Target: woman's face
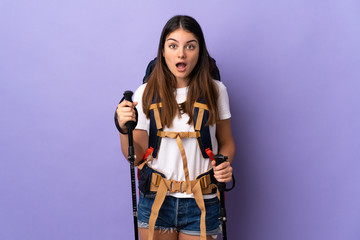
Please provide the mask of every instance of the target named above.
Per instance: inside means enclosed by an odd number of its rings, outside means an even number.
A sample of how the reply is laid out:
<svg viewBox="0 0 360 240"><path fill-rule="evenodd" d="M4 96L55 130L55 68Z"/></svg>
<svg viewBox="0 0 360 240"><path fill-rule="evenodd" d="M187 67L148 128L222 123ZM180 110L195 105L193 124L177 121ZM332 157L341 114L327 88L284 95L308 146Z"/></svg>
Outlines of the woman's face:
<svg viewBox="0 0 360 240"><path fill-rule="evenodd" d="M194 34L183 29L180 28L172 32L166 37L163 51L163 55L166 63L169 69L173 74L176 78L177 82L177 87L187 87L189 80L189 76L192 71L196 65L199 57L199 44L197 39Z"/></svg>

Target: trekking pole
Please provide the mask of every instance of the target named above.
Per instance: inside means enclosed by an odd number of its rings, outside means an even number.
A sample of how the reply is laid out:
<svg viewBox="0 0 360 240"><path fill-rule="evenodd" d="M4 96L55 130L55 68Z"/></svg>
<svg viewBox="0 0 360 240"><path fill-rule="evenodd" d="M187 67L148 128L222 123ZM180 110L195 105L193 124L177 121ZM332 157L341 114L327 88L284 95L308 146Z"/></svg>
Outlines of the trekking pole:
<svg viewBox="0 0 360 240"><path fill-rule="evenodd" d="M226 186L227 185L223 182L217 182L217 186L220 194L220 210L219 219L221 223L222 227L222 238L223 240L227 240L226 221L227 221L226 214L225 202L224 193ZM220 165L222 163L228 159L228 157L218 154L219 155L215 155L214 158L216 162L216 166Z"/></svg>
<svg viewBox="0 0 360 240"><path fill-rule="evenodd" d="M131 185L132 193L133 217L134 219L134 226L135 240L138 240L138 229L137 218L138 214L137 209L136 188L135 177L135 165L134 167L135 156L133 142L133 129L135 129L137 122L131 121L130 121L125 124L127 128L128 132L128 142L129 146L128 147L128 160L130 163ZM132 102L132 98L133 92L131 91L124 91L124 96L120 102L122 102L124 99L128 101ZM116 111L115 113L115 122L116 126L121 133L120 125L119 127ZM136 120L137 118L137 112L135 107L136 115Z"/></svg>

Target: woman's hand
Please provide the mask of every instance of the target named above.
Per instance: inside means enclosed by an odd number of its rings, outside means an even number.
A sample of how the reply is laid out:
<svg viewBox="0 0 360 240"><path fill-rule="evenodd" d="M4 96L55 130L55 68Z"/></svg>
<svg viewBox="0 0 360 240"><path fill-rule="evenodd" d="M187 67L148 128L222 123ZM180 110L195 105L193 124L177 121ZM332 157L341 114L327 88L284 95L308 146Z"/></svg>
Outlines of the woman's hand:
<svg viewBox="0 0 360 240"><path fill-rule="evenodd" d="M118 104L116 111L119 125L123 132L127 133L127 129L125 125L128 121L136 121L136 116L135 109L134 109L138 103L136 102L131 102L125 100Z"/></svg>
<svg viewBox="0 0 360 240"><path fill-rule="evenodd" d="M213 166L214 174L214 176L218 182L230 182L232 179L232 172L233 170L230 164L230 162L226 161L217 166L216 165L216 161L214 160L210 162Z"/></svg>

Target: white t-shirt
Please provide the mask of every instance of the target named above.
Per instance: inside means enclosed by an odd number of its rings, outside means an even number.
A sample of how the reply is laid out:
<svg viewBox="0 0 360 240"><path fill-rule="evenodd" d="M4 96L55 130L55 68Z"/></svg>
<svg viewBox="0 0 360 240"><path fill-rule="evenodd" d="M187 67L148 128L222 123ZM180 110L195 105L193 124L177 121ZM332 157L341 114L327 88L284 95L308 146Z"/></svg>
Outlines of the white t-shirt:
<svg viewBox="0 0 360 240"><path fill-rule="evenodd" d="M179 148L176 142L176 139L166 138L162 138L157 158L148 163L151 167L163 173L168 180L185 181L185 174L183 168L183 164ZM196 138L183 138L182 142L185 150L190 180L196 179L197 176L208 170L212 167L209 158L204 159L198 146ZM221 81L213 80L219 91L218 106L220 120L231 118L228 95L225 85ZM142 97L146 84L146 82L137 89L134 95L134 101L138 102L137 108L138 112L138 121L136 129L146 130L149 134L150 119L147 119L142 107ZM180 116L176 116L174 120L171 128L164 127L163 131L178 132L193 132L195 126L187 124L189 118L188 114L185 113ZM182 103L186 101L188 87L176 88L176 99L177 103ZM218 143L215 135L216 131L216 124L209 127L211 138L213 153L216 155L218 151ZM170 195L176 197L193 197L193 195L188 195L185 193L167 193Z"/></svg>

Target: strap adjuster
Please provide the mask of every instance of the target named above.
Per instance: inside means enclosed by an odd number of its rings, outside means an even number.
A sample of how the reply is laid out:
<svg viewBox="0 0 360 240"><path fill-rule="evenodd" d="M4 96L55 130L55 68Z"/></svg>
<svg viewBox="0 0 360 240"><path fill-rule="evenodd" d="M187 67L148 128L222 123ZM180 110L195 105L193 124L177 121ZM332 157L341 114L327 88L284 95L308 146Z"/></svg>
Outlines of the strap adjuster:
<svg viewBox="0 0 360 240"><path fill-rule="evenodd" d="M153 172L151 180L152 184L156 187L159 187L161 180L162 177L158 174L154 173Z"/></svg>
<svg viewBox="0 0 360 240"><path fill-rule="evenodd" d="M208 187L209 186L208 175L206 175L204 176L199 179L200 181L201 188L204 189Z"/></svg>

